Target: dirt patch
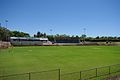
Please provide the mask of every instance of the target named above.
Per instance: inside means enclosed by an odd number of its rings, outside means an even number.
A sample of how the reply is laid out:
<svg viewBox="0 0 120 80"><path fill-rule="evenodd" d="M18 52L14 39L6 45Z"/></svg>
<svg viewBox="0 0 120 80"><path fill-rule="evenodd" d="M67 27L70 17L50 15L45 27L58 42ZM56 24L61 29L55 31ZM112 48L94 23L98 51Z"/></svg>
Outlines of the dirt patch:
<svg viewBox="0 0 120 80"><path fill-rule="evenodd" d="M115 76L111 77L110 77L105 80L120 80L120 75Z"/></svg>

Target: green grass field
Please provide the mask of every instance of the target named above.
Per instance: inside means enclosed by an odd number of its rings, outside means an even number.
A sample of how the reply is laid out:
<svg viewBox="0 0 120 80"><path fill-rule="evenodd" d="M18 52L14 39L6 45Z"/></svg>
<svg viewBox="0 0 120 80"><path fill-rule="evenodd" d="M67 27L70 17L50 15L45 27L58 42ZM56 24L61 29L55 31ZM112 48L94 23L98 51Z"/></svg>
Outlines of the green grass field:
<svg viewBox="0 0 120 80"><path fill-rule="evenodd" d="M65 73L74 72L86 69L103 66L114 64L116 64L120 63L120 46L36 46L38 47L32 46L33 47L29 46L31 47L18 47L10 48L6 50L1 50L0 53L0 75L4 75L20 73L32 72L39 71L49 70L56 69L60 68L63 75Z"/></svg>

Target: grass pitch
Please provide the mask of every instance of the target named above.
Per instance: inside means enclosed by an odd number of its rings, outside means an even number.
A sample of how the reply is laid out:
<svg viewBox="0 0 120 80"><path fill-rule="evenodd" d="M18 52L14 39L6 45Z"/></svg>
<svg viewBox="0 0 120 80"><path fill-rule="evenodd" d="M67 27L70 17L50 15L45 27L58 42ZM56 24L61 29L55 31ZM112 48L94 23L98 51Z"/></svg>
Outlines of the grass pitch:
<svg viewBox="0 0 120 80"><path fill-rule="evenodd" d="M78 71L82 70L96 67L103 66L120 63L120 46L36 46L32 46L28 47L18 47L10 48L6 50L1 50L0 53L0 75L4 75L20 73L33 72L38 71L42 71L47 70L56 69L60 68L62 73L66 73Z"/></svg>

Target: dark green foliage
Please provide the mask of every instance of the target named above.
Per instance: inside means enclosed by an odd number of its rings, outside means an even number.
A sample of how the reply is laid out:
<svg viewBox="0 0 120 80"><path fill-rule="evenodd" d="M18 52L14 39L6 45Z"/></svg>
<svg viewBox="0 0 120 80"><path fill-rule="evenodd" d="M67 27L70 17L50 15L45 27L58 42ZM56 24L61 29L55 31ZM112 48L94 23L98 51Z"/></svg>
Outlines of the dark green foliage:
<svg viewBox="0 0 120 80"><path fill-rule="evenodd" d="M79 40L80 38L80 41L84 41L99 42L119 42L120 41L120 37L116 37L115 35L115 37L109 36L100 36L102 37L98 36L94 38L92 37L87 37L87 35L83 34L79 37L79 35L73 36L75 35L71 36L65 34L61 35L62 34L50 35L45 34L47 33L43 33L39 31L38 30L37 34L34 34L34 37L38 37L38 38L42 37L46 38L46 37L51 41L56 41L60 40L58 41L63 40ZM11 31L8 29L4 27L0 27L0 40L5 41L9 41L10 37L30 37L30 35L29 34L25 32L15 31Z"/></svg>
<svg viewBox="0 0 120 80"><path fill-rule="evenodd" d="M31 36L27 33L16 31L11 31L8 29L4 27L0 27L0 40L3 41L9 41L10 39L10 37L29 37Z"/></svg>
<svg viewBox="0 0 120 80"><path fill-rule="evenodd" d="M4 41L8 41L11 33L9 29L8 31L8 29L4 27L0 27L0 40Z"/></svg>
<svg viewBox="0 0 120 80"><path fill-rule="evenodd" d="M41 37L45 37L44 38L46 37L46 33L42 33L38 31L37 34L34 34L34 37L39 37L37 38Z"/></svg>
<svg viewBox="0 0 120 80"><path fill-rule="evenodd" d="M31 36L27 33L16 31L11 31L11 37L29 37Z"/></svg>

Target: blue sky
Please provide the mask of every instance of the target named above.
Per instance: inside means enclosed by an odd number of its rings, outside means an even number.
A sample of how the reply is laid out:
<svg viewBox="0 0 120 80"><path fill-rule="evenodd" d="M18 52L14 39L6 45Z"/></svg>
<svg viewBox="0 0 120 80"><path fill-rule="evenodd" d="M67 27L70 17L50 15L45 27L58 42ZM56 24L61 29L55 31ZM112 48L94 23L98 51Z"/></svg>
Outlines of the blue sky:
<svg viewBox="0 0 120 80"><path fill-rule="evenodd" d="M0 24L1 22L2 26L6 26L6 24L4 20L8 19L7 28L9 28L11 30L15 30L27 32L32 35L36 33L38 32L36 31L44 32L48 34L63 34L74 35L78 35L80 36L84 32L83 28L86 28L86 32L87 36L93 36L91 37L100 36L120 36L120 0L0 0ZM52 29L52 31L49 30Z"/></svg>

